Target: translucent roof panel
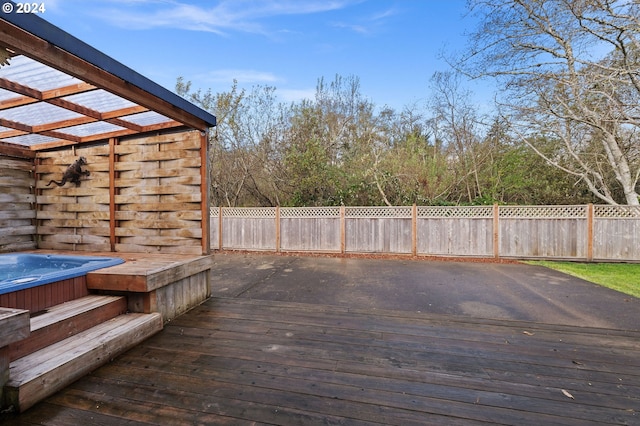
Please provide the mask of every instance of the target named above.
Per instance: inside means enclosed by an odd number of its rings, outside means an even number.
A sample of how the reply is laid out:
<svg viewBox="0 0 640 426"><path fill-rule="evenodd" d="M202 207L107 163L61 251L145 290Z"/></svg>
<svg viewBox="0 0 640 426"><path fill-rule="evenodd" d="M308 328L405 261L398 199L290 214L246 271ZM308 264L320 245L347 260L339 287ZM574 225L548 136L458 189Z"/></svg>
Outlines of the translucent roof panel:
<svg viewBox="0 0 640 426"><path fill-rule="evenodd" d="M0 102L10 99L17 97L15 93L8 90L2 89L0 89ZM0 70L2 69L1 67Z"/></svg>
<svg viewBox="0 0 640 426"><path fill-rule="evenodd" d="M0 68L0 78L6 78L7 80L16 82L24 86L40 91L46 91L83 82L78 79L28 58L24 56L17 56L10 59L10 66Z"/></svg>
<svg viewBox="0 0 640 426"><path fill-rule="evenodd" d="M37 134L29 134L27 135L4 139L3 140L4 142L16 144L31 147L40 144L46 144L58 141L58 139L51 137L46 136Z"/></svg>
<svg viewBox="0 0 640 426"><path fill-rule="evenodd" d="M29 126L37 126L52 122L57 122L74 119L82 116L81 114L53 105L45 103L35 103L27 105L13 108L2 111L2 117L8 120L25 124Z"/></svg>
<svg viewBox="0 0 640 426"><path fill-rule="evenodd" d="M69 96L64 98L66 101L103 113L128 108L135 107L136 104L104 90L99 89L90 92Z"/></svg>
<svg viewBox="0 0 640 426"><path fill-rule="evenodd" d="M104 122L97 122L93 123L66 128L62 129L63 133L79 137L83 137L95 134L107 134L124 130L126 130L125 128L112 124Z"/></svg>
<svg viewBox="0 0 640 426"><path fill-rule="evenodd" d="M140 113L122 117L123 120L142 126L147 126L151 125L160 124L167 121L168 118L155 112L149 111L150 112Z"/></svg>

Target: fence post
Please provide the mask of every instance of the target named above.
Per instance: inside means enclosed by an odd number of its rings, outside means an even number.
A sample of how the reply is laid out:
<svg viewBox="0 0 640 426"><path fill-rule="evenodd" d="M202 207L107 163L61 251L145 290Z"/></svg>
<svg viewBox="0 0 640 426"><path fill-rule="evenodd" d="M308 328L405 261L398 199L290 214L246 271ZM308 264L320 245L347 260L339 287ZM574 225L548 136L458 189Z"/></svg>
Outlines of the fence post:
<svg viewBox="0 0 640 426"><path fill-rule="evenodd" d="M219 206L218 219L218 236L219 238L218 247L221 252L223 249L223 210L222 206Z"/></svg>
<svg viewBox="0 0 640 426"><path fill-rule="evenodd" d="M593 236L594 230L594 206L591 202L587 206L587 216L586 214L587 222L587 261L593 261L593 242L594 234Z"/></svg>
<svg viewBox="0 0 640 426"><path fill-rule="evenodd" d="M417 256L417 205L414 203L412 206L412 256L415 257Z"/></svg>
<svg viewBox="0 0 640 426"><path fill-rule="evenodd" d="M345 209L344 205L340 205L340 251L343 255L344 254L346 250L346 238L345 213Z"/></svg>
<svg viewBox="0 0 640 426"><path fill-rule="evenodd" d="M276 253L280 252L281 238L280 217L280 206L276 206L275 215L275 234L276 232L275 239L276 237L275 245L275 249Z"/></svg>
<svg viewBox="0 0 640 426"><path fill-rule="evenodd" d="M494 258L498 259L500 257L499 242L499 205L496 203L494 203L493 208L493 250Z"/></svg>

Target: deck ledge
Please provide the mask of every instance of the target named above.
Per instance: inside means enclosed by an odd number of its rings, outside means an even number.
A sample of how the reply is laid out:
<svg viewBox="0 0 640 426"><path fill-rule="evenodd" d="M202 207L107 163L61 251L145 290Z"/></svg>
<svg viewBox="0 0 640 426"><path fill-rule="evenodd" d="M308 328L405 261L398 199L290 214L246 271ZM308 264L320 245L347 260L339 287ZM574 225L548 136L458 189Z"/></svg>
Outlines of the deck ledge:
<svg viewBox="0 0 640 426"><path fill-rule="evenodd" d="M10 344L21 340L29 336L30 332L30 326L29 311L20 309L6 308L0 308L0 347L8 346Z"/></svg>
<svg viewBox="0 0 640 426"><path fill-rule="evenodd" d="M137 256L133 254L124 256L120 254L118 256L124 259L126 263L87 273L87 288L94 290L102 290L136 292L150 292L180 280L209 269L213 266L213 255L195 256L157 255L150 256L146 255Z"/></svg>

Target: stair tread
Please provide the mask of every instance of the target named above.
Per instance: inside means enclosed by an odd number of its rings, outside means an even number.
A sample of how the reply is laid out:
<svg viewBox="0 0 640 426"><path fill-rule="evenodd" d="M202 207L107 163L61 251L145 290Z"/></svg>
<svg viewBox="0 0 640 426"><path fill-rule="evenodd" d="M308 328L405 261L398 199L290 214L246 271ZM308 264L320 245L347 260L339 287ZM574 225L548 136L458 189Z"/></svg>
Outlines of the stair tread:
<svg viewBox="0 0 640 426"><path fill-rule="evenodd" d="M159 326L153 328L158 332L162 327L161 315L157 313L145 314L131 313L124 314L58 342L11 362L10 367L10 379L6 386L11 387L18 387L22 384L33 380L52 371L57 368L71 362L75 359L106 346L110 340L117 338L120 334L152 322L157 322ZM115 352L107 355L115 356ZM143 336L141 340L149 336ZM109 356L104 357L109 360Z"/></svg>
<svg viewBox="0 0 640 426"><path fill-rule="evenodd" d="M96 295L89 295L48 308L46 312L30 319L31 327L31 331L33 332L46 327L73 317L83 313L108 304L124 297L122 296Z"/></svg>

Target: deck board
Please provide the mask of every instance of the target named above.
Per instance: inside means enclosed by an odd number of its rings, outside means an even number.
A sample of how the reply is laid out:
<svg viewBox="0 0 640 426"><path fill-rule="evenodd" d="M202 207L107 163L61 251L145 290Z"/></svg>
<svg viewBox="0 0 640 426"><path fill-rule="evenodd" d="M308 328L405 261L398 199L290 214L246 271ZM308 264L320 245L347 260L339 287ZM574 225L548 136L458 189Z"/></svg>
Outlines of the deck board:
<svg viewBox="0 0 640 426"><path fill-rule="evenodd" d="M354 309L342 307L244 299L214 298L167 324L164 330L20 416L21 424L63 424L66 419L94 424L248 424L254 422L266 424L486 424L638 424L640 420L640 332L460 317L408 312Z"/></svg>

